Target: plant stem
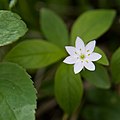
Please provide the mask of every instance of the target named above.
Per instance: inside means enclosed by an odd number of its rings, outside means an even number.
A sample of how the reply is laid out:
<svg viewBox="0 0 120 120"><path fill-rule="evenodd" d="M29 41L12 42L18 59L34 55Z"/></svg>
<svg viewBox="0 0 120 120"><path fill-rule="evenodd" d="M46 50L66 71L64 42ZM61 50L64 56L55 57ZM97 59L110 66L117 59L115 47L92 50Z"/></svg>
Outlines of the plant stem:
<svg viewBox="0 0 120 120"><path fill-rule="evenodd" d="M68 120L68 116L69 118L68 114L64 113L62 120Z"/></svg>

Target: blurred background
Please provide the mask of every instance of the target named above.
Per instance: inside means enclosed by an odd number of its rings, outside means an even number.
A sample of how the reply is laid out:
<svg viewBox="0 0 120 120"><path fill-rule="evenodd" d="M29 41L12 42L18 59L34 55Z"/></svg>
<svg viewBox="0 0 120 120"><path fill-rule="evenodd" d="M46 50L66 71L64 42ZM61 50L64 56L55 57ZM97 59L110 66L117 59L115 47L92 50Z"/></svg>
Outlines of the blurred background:
<svg viewBox="0 0 120 120"><path fill-rule="evenodd" d="M41 32L39 19L40 17L40 10L43 8L48 8L52 10L62 18L66 24L69 31L70 31L72 25L79 15L86 11L94 9L114 9L117 11L117 15L111 28L103 36L98 39L98 45L104 50L107 55L109 59L114 51L120 46L120 0L18 0L14 8L12 8L12 11L18 13L26 23L29 29L26 35L22 38L20 39L31 38L44 38ZM72 115L71 114L70 120L120 120L120 86L118 85L113 85L111 89L109 90L105 90L97 89L85 82L84 84L85 88L85 91L82 104L78 110ZM54 81L52 80L57 66L56 64L52 65L52 69L51 71L51 66L47 68L46 72L44 74L44 68L43 70L39 70L36 72L31 72L32 77L35 84L35 86L38 92L38 106L36 110L36 120L66 120L66 117L63 112L59 107L56 102L54 98ZM0 9L8 10L9 8L9 0L0 0Z"/></svg>
<svg viewBox="0 0 120 120"><path fill-rule="evenodd" d="M110 31L108 32L111 32L112 31L112 36L109 37L114 37L114 39L119 36L119 32L120 28L119 24L120 20L119 15L120 17L120 0L18 0L17 4L16 5L13 9L13 11L19 14L26 23L28 26L29 30L32 30L32 36L30 33L31 37L39 37L39 35L38 31L40 31L39 18L39 12L43 7L48 8L54 11L63 18L63 19L66 23L69 29L76 18L82 13L88 10L95 9L114 9L117 11L117 15L115 23L112 27ZM10 0L0 0L0 9L8 9L9 3ZM111 34L106 34L106 38L103 36L104 39L110 39L107 37ZM115 40L117 41L113 43L115 43L117 46L116 42L119 41L120 40ZM106 40L107 43L108 40ZM113 46L112 49L114 49Z"/></svg>
<svg viewBox="0 0 120 120"><path fill-rule="evenodd" d="M14 8L12 8L12 11L18 13L26 23L29 29L27 36L35 38L41 37L42 36L40 32L40 24L39 17L40 17L39 13L42 8L48 8L54 11L60 16L61 16L67 25L69 31L73 23L80 14L86 11L94 9L115 9L117 12L116 20L115 20L113 25L109 31L103 36L100 38L102 43L102 39L107 39L103 42L108 42L109 39L109 43L107 43L108 46L112 48L110 49L114 51L119 44L117 43L120 43L118 39L119 37L119 33L120 27L119 22L120 24L120 0L17 0L17 2ZM0 9L8 9L9 7L9 1L11 0L0 0ZM114 38L114 42L112 42L112 47L111 47L110 42L110 41L112 37ZM114 48L113 45L113 44L115 44ZM111 33L112 31L112 35ZM108 34L109 33L111 34Z"/></svg>

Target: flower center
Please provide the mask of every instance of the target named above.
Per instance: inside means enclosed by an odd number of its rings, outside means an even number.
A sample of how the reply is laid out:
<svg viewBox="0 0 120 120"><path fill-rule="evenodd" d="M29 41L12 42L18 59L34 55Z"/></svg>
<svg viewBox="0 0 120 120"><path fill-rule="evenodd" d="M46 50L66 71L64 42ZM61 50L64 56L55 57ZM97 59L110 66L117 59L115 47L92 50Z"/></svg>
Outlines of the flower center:
<svg viewBox="0 0 120 120"><path fill-rule="evenodd" d="M85 55L83 53L81 56L80 54L80 59L84 60L85 59Z"/></svg>

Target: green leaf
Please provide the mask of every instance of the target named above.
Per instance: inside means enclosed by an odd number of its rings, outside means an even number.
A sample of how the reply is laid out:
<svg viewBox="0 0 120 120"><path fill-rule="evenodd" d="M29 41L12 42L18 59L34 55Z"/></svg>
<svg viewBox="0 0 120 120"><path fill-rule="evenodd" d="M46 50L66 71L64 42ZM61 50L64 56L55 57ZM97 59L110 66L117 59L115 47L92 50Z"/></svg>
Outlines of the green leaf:
<svg viewBox="0 0 120 120"><path fill-rule="evenodd" d="M45 67L53 63L54 63L59 60L65 56L65 52L60 49L56 46L50 43L46 42L42 40L37 40L33 39L35 40L29 40L22 42L16 46L5 56L4 60L7 61L13 62L23 66L24 68L29 69L35 69Z"/></svg>
<svg viewBox="0 0 120 120"><path fill-rule="evenodd" d="M85 120L119 120L120 118L120 113L119 115L120 111L120 107L119 109L111 108L103 106L102 106L89 105L85 108L84 113Z"/></svg>
<svg viewBox="0 0 120 120"><path fill-rule="evenodd" d="M81 37L84 41L86 43L90 41L91 40L96 39L106 32L110 27L112 23L115 16L115 11L113 10L104 10L100 9L102 10L96 10L88 11L84 13L77 19L73 25L71 33L71 40L74 45L74 42L77 36Z"/></svg>
<svg viewBox="0 0 120 120"><path fill-rule="evenodd" d="M36 100L36 92L33 86L33 84L31 80L29 75L26 73L24 69L17 65L12 63L3 63L1 64L0 65L0 120L35 120L35 116Z"/></svg>
<svg viewBox="0 0 120 120"><path fill-rule="evenodd" d="M97 63L99 63L103 65L109 65L109 62L104 52L103 53L103 49L102 51L99 47L95 47L95 52L96 52L102 55L102 58L97 61Z"/></svg>
<svg viewBox="0 0 120 120"><path fill-rule="evenodd" d="M86 91L87 101L90 101L88 102L93 104L89 105L86 105L86 106L83 111L83 116L85 117L82 117L86 119L84 120L119 120L120 116L120 101L119 103L120 99L120 96L114 92L110 90L109 91L105 90L95 89L91 89L87 91L87 93Z"/></svg>
<svg viewBox="0 0 120 120"><path fill-rule="evenodd" d="M110 88L111 84L109 78L109 76L106 69L104 67L97 64L96 65L96 70L94 71L88 71L86 70L82 72L82 76L92 84L96 86L97 87L106 89Z"/></svg>
<svg viewBox="0 0 120 120"><path fill-rule="evenodd" d="M58 69L56 73L55 80L55 93L56 99L61 108L67 113L70 114L75 111L75 110L80 104L83 93L83 88L81 79L78 73L76 76L73 72L73 69L71 65L61 64L61 65Z"/></svg>
<svg viewBox="0 0 120 120"><path fill-rule="evenodd" d="M11 43L17 40L25 34L27 30L26 24L21 20L20 16L19 16L16 14L9 11L4 10L0 10L0 46L3 46Z"/></svg>
<svg viewBox="0 0 120 120"><path fill-rule="evenodd" d="M17 2L17 0L10 0L9 7L9 9L12 9L15 5Z"/></svg>
<svg viewBox="0 0 120 120"><path fill-rule="evenodd" d="M120 46L115 52L112 57L111 62L111 69L113 78L113 82L118 83L120 83Z"/></svg>
<svg viewBox="0 0 120 120"><path fill-rule="evenodd" d="M45 9L42 9L40 13L41 17L40 21L41 25L41 29L48 41L49 41L57 45L58 45L58 46L63 48L64 46L68 44L68 32L66 27L64 23L59 16L58 16L53 12L49 10L44 8Z"/></svg>
<svg viewBox="0 0 120 120"><path fill-rule="evenodd" d="M117 92L112 90L107 90L101 89L91 88L93 89L89 89L86 94L86 98L91 102L97 105L111 107L118 108L115 106L118 106L120 109L119 105L120 107L120 103L119 100L120 102L120 97Z"/></svg>

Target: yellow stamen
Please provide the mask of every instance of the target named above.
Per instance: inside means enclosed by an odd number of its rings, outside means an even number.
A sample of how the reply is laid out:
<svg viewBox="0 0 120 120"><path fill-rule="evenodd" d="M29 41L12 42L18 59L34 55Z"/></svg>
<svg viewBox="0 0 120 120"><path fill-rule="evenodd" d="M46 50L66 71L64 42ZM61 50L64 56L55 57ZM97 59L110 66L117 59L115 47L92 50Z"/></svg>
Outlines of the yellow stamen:
<svg viewBox="0 0 120 120"><path fill-rule="evenodd" d="M85 55L83 54L79 57L82 59L86 58L85 57Z"/></svg>

